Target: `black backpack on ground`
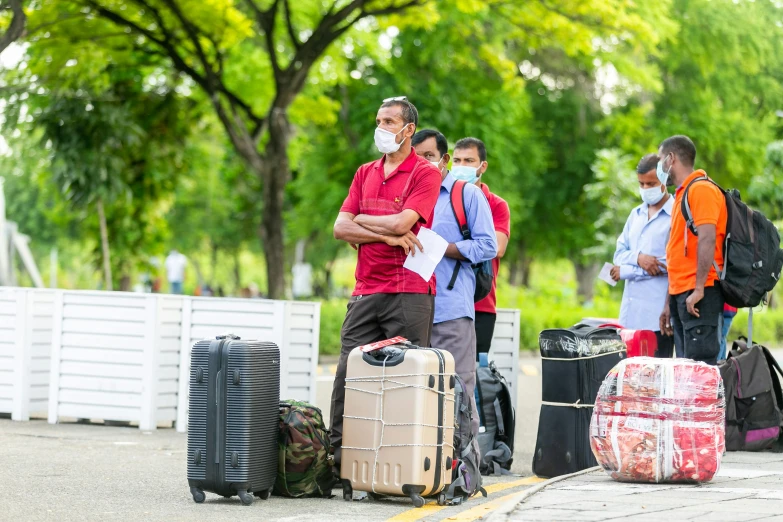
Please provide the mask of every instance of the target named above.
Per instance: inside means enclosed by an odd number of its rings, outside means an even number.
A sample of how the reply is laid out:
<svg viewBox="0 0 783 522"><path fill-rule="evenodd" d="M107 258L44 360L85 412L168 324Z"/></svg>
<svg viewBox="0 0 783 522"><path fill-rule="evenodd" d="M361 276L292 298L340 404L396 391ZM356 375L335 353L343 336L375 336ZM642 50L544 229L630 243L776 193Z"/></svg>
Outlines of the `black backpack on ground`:
<svg viewBox="0 0 783 522"><path fill-rule="evenodd" d="M478 406L480 426L478 438L481 454L481 474L486 475L508 475L513 461L515 429L515 414L510 391L507 381L497 368L494 361L487 363L487 354L481 353L480 362L476 372L476 402Z"/></svg>
<svg viewBox="0 0 783 522"><path fill-rule="evenodd" d="M459 228L464 240L471 240L472 238L470 230L467 223L467 216L464 204L464 193L467 182L460 180L456 180L452 189L450 199L455 218L457 220ZM475 275L476 285L474 295L474 302L480 301L489 295L492 289L492 285L494 278L494 272L491 259L478 263L470 265ZM457 259L455 268L447 289L452 291L463 262Z"/></svg>
<svg viewBox="0 0 783 522"><path fill-rule="evenodd" d="M783 251L780 247L780 235L774 224L758 211L754 211L741 201L739 190L725 190L707 176L702 176L693 180L686 186L681 205L681 212L691 233L698 236L688 198L690 187L696 182L707 181L718 187L724 195L727 208L727 219L726 234L723 250L724 263L722 271L715 263L715 268L720 280L720 286L726 302L732 307L743 308L758 306L764 298L765 294L771 291L779 280L783 266Z"/></svg>
<svg viewBox="0 0 783 522"><path fill-rule="evenodd" d="M731 451L759 451L770 448L779 439L783 406L783 394L781 390L780 378L783 372L775 359L766 347L750 344L742 339L734 342L726 360L718 366L724 383L726 402L726 450Z"/></svg>

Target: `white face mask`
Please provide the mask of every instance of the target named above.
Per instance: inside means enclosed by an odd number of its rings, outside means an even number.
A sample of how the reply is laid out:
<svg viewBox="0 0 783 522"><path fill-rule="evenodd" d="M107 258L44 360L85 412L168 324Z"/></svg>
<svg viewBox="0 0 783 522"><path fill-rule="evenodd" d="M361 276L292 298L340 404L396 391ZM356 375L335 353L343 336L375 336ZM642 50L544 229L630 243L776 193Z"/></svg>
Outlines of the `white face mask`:
<svg viewBox="0 0 783 522"><path fill-rule="evenodd" d="M662 186L658 186L647 189L640 188L640 193L642 200L650 206L655 205L660 202L663 198L666 192L661 190Z"/></svg>
<svg viewBox="0 0 783 522"><path fill-rule="evenodd" d="M381 153L386 154L396 153L400 148L405 139L404 139L399 143L396 142L396 137L398 134L406 129L408 124L407 124L397 133L393 133L377 127L376 129L374 138L376 146Z"/></svg>

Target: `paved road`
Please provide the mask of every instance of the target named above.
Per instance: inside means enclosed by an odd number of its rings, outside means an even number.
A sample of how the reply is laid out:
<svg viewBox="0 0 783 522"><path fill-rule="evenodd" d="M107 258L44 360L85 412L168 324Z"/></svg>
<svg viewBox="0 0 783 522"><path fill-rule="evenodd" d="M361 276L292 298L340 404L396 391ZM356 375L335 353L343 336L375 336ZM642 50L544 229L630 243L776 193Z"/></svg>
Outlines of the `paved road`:
<svg viewBox="0 0 783 522"><path fill-rule="evenodd" d="M103 520L192 520L198 517L212 521L267 520L361 521L476 520L507 500L510 495L541 481L529 476L540 400L540 379L536 359L525 359L525 370L520 376L520 394L517 437L518 450L514 470L528 476L486 480L489 499L474 499L464 506L444 508L432 504L415 511L407 499L345 503L339 496L330 500L315 499L299 500L273 498L268 501L256 501L251 507L243 507L236 498L227 500L210 494L206 503L198 506L191 499L186 480L186 437L170 429L143 432L135 428L72 424L49 425L41 419L21 424L0 418L0 488L5 495L0 512L0 520L28 521L47 520L68 521ZM327 365L318 383L318 404L327 410L331 388Z"/></svg>

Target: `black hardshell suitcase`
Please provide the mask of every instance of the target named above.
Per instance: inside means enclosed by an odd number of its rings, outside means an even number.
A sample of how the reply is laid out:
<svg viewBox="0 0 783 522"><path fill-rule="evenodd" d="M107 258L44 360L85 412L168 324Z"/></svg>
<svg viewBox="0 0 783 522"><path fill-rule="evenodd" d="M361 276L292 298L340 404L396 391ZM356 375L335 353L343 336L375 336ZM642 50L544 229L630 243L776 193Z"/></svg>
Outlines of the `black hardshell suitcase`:
<svg viewBox="0 0 783 522"><path fill-rule="evenodd" d="M244 505L252 504L254 495L266 499L274 486L278 464L278 427L280 384L280 351L276 344L256 341L244 341L235 336L228 335L197 342L192 348L188 428L188 481L194 501L201 504L205 499L205 490L227 497L238 495Z"/></svg>
<svg viewBox="0 0 783 522"><path fill-rule="evenodd" d="M585 324L569 329L554 329L541 332L539 340L542 359L542 401L536 446L533 461L533 472L540 477L550 478L576 472L597 465L589 443L589 429L594 403L600 387L609 371L621 360L626 357L626 348L616 328L594 328Z"/></svg>

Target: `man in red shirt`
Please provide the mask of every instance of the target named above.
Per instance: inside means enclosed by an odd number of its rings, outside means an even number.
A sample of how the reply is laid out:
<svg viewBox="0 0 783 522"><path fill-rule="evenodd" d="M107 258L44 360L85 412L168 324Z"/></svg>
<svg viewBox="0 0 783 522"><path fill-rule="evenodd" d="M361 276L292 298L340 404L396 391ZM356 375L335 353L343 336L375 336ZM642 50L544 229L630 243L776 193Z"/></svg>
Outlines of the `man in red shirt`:
<svg viewBox="0 0 783 522"><path fill-rule="evenodd" d="M491 291L487 297L475 304L475 326L477 341L477 360L480 353L488 353L490 349L496 320L496 285L499 268L499 261L505 254L510 235L510 211L507 202L499 196L491 192L488 186L483 181L483 175L488 168L486 146L480 139L468 137L460 140L455 144L452 173L456 179L463 179L480 187L488 200L493 219L497 243L498 254L492 261L494 277Z"/></svg>
<svg viewBox="0 0 783 522"><path fill-rule="evenodd" d="M411 145L411 139L417 127L418 115L415 107L403 97L384 100L376 116L375 144L384 155L381 159L361 166L356 173L347 196L341 208L334 226L334 238L347 242L359 250L355 275L356 285L348 306L341 334L342 347L333 388L331 407L331 443L334 450L335 464L339 468L341 452L347 358L351 350L359 346L401 335L419 346L429 346L433 326L435 278L425 281L415 272L402 268L407 254L413 250L413 255L422 248L416 237L421 225L430 226L440 190L441 173L433 164L416 154Z"/></svg>

